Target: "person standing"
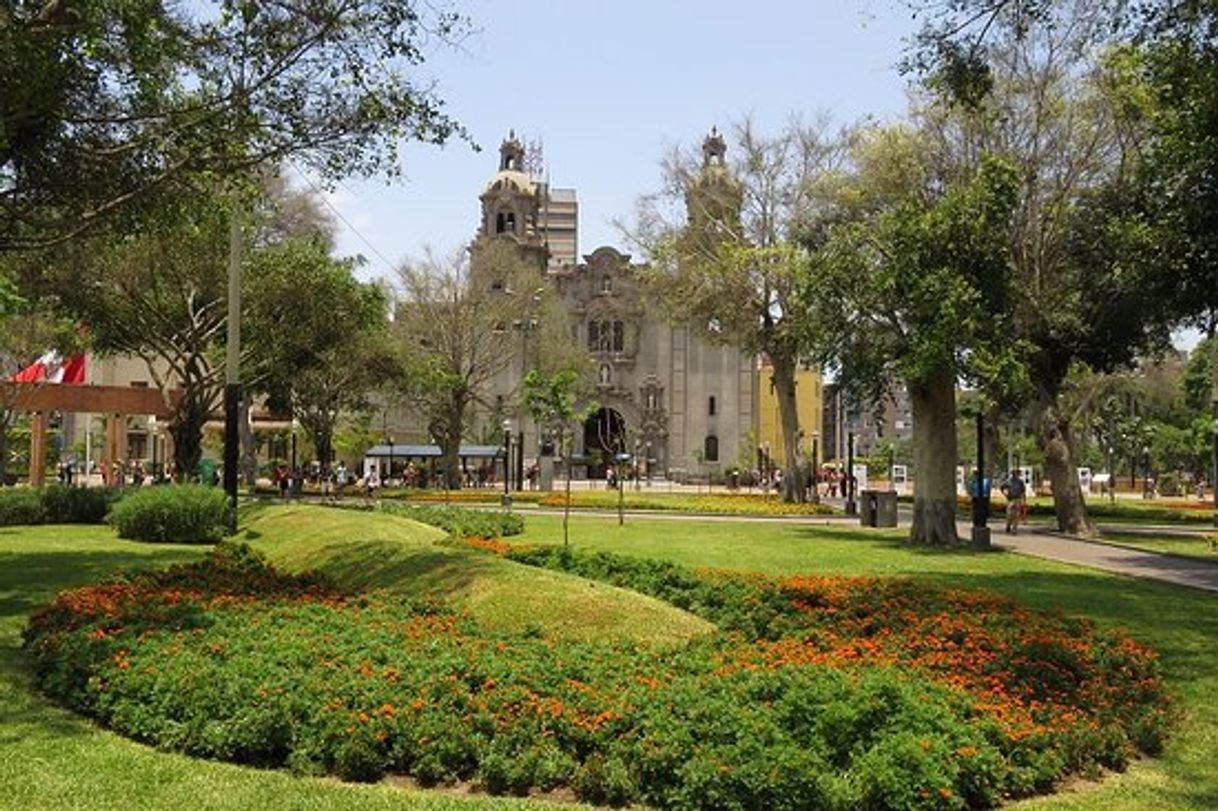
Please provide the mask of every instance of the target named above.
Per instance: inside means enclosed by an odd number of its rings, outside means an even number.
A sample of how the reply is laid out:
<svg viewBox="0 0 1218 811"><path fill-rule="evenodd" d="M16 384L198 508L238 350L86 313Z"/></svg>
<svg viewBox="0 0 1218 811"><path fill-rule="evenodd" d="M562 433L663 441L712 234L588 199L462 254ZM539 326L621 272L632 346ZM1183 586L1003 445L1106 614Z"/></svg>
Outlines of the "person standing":
<svg viewBox="0 0 1218 811"><path fill-rule="evenodd" d="M1007 500L1006 513L1006 531L1011 534L1017 534L1019 524L1023 520L1025 507L1026 491L1026 486L1018 469L1012 469L1008 479L1000 488Z"/></svg>

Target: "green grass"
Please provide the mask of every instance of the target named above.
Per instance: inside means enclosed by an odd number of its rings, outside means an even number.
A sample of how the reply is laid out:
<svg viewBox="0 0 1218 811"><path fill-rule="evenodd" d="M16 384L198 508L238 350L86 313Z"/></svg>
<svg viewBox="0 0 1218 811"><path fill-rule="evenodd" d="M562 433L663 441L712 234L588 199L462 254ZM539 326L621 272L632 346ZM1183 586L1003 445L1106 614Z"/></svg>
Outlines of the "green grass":
<svg viewBox="0 0 1218 811"><path fill-rule="evenodd" d="M1103 531L1102 540L1109 543L1150 551L1195 558L1218 564L1218 533L1212 533L1208 537L1200 534L1166 533Z"/></svg>
<svg viewBox="0 0 1218 811"><path fill-rule="evenodd" d="M1016 805L1020 808L1097 811L1218 808L1218 645L1218 600L1212 594L1098 572L1009 553L973 551L967 548L948 550L913 549L902 544L903 531L866 530L772 523L686 522L657 519L631 519L621 528L610 518L572 517L571 542L574 547L670 560L681 564L777 574L804 572L850 575L908 575L965 587L980 587L1003 593L1031 606L1088 616L1105 625L1120 627L1161 652L1167 681L1181 709L1181 720L1162 758L1135 764L1127 773L1109 776L1097 785ZM558 542L562 535L558 517L531 515L523 535L510 541L537 544Z"/></svg>
<svg viewBox="0 0 1218 811"><path fill-rule="evenodd" d="M1102 623L1121 626L1162 653L1165 671L1181 710L1181 719L1162 759L1135 764L1128 772L1051 797L1016 804L1018 808L1107 811L1218 808L1218 636L1218 601L1211 595L998 552L914 550L900 544L901 532L768 523L702 522L631 518L622 529L613 517L572 516L574 546L668 559L685 564L781 574L799 572L922 576L940 582L993 589L1034 606L1090 616ZM310 809L524 807L518 802L342 784L189 759L149 749L105 732L53 706L29 690L19 647L26 615L60 589L92 581L119 566L156 566L197 558L204 549L121 542L106 527L45 527L0 529L0 808L273 808ZM341 579L415 591L449 589L458 603L506 624L551 623L592 595L601 601L610 590L576 581L547 581L541 573L461 548L435 545L436 533L393 516L344 512L296 505L258 508L243 514L246 538L285 566L323 568ZM562 537L559 516L529 515L522 543L556 543Z"/></svg>

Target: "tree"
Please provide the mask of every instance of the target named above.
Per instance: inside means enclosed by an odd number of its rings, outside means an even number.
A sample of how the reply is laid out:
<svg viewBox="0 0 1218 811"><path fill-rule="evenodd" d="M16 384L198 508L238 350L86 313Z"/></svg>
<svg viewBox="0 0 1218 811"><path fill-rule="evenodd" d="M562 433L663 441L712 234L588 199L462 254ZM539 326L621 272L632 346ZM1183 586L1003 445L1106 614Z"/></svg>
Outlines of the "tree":
<svg viewBox="0 0 1218 811"><path fill-rule="evenodd" d="M576 406L586 394L587 377L575 369L562 369L549 374L535 369L526 374L523 381L523 398L529 412L538 426L549 436L557 440L557 450L559 457L563 459L566 473L563 525L564 550L569 547L569 523L572 470L570 454L575 428L595 406L587 403L582 409Z"/></svg>
<svg viewBox="0 0 1218 811"><path fill-rule="evenodd" d="M458 40L468 27L462 16L430 4L392 0L292 0L270 4L223 0L209 4L168 4L159 0L50 1L7 5L0 19L0 250L40 247L72 238L115 216L144 218L165 187L200 177L230 177L293 157L328 178L399 172L397 148L402 138L440 144L462 131L442 110L432 89L411 79L428 42Z"/></svg>
<svg viewBox="0 0 1218 811"><path fill-rule="evenodd" d="M293 414L305 429L324 469L332 462L334 429L341 416L372 407L368 396L391 379L397 370L389 344L388 301L385 291L376 285L360 283L353 276L354 261L331 259L325 242L305 237L257 251L249 259L245 315L252 363L246 370L253 390L266 392L270 402Z"/></svg>
<svg viewBox="0 0 1218 811"><path fill-rule="evenodd" d="M960 378L983 380L1017 376L1016 349L1005 342L1002 320L1009 291L1006 239L1016 198L1017 170L999 159L985 159L974 177L944 186L927 170L925 145L913 132L879 129L864 139L857 154L858 170L840 194L863 204L855 218L836 225L805 275L800 299L813 333L808 343L821 348L822 359L840 369L846 387L866 391L888 380L902 380L908 389L913 413L913 450L916 484L911 543L934 544L955 543L956 385ZM870 194L896 194L868 202Z"/></svg>
<svg viewBox="0 0 1218 811"><path fill-rule="evenodd" d="M400 270L400 292L393 331L403 370L394 391L426 420L429 434L441 448L441 465L448 488L460 486L458 450L464 433L469 428L477 410L494 411L493 389L496 382L518 356L509 333L514 322L536 321L539 329L558 329L556 335L535 335L537 346L562 346L568 333L558 319L535 310L539 303L516 291L535 290L543 305L554 295L535 266L515 259L510 246L491 245L484 250L503 253L496 257L480 256L483 266L496 268L495 284L470 273L468 252L462 251L446 259L431 255Z"/></svg>
<svg viewBox="0 0 1218 811"><path fill-rule="evenodd" d="M726 146L716 131L705 141L701 159L675 151L664 164L665 192L642 201L634 236L653 262L652 278L674 321L692 324L702 337L764 356L770 361L785 452L784 501L803 501L807 494L796 403L795 379L805 347L793 298L799 269L806 263L809 237L824 225L814 182L818 175L836 170L845 157L846 134L833 131L824 118L809 126L796 121L775 136L763 135L747 120L735 127L740 156L729 167L725 162ZM685 222L675 222L663 207L679 196L685 200Z"/></svg>

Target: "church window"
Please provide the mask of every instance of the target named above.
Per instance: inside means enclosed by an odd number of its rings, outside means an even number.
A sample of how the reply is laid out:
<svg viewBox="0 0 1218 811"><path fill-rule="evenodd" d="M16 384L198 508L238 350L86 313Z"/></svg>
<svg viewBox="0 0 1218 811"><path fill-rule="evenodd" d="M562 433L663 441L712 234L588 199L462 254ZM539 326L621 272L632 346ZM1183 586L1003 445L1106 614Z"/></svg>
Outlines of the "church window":
<svg viewBox="0 0 1218 811"><path fill-rule="evenodd" d="M612 279L611 274L607 271L602 271L599 275L599 280L600 292L603 294L612 294Z"/></svg>
<svg viewBox="0 0 1218 811"><path fill-rule="evenodd" d="M498 212L496 220L496 234L515 233L515 214L512 212Z"/></svg>
<svg viewBox="0 0 1218 811"><path fill-rule="evenodd" d="M599 350L599 332L599 322L593 320L588 322L588 350L594 352Z"/></svg>
<svg viewBox="0 0 1218 811"><path fill-rule="evenodd" d="M704 458L706 462L719 462L719 442L717 436L713 435L709 435L705 438L704 447Z"/></svg>
<svg viewBox="0 0 1218 811"><path fill-rule="evenodd" d="M716 399L713 395L709 397L708 404L708 413L711 417L716 415Z"/></svg>
<svg viewBox="0 0 1218 811"><path fill-rule="evenodd" d="M613 351L618 352L624 351L624 324L621 320L613 322Z"/></svg>

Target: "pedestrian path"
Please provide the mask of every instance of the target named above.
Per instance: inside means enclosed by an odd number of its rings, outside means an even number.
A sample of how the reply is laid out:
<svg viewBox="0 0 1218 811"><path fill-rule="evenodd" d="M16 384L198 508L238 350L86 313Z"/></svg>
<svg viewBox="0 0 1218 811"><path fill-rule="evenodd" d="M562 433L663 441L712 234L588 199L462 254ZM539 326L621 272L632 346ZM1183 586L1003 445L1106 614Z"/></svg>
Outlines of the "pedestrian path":
<svg viewBox="0 0 1218 811"><path fill-rule="evenodd" d="M1035 527L1026 528L1016 535L1004 534L1000 528L993 529L992 542L996 547L1019 553L1136 577L1146 578L1209 591L1218 592L1218 565L1206 561L1168 555L1039 531ZM959 528L960 536L967 539L970 531L968 523L962 523Z"/></svg>

